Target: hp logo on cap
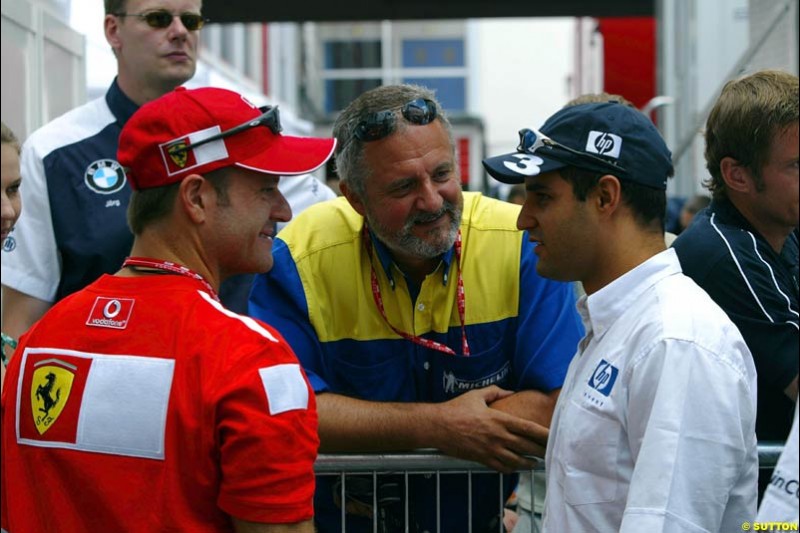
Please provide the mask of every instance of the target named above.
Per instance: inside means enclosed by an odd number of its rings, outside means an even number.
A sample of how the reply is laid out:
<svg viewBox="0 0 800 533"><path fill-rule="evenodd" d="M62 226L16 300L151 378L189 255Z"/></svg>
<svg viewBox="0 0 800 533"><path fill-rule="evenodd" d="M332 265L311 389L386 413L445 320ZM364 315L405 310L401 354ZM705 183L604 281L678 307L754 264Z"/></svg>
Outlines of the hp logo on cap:
<svg viewBox="0 0 800 533"><path fill-rule="evenodd" d="M587 152L594 153L600 155L613 157L618 159L620 155L622 141L621 137L611 133L595 131L590 131L585 150Z"/></svg>

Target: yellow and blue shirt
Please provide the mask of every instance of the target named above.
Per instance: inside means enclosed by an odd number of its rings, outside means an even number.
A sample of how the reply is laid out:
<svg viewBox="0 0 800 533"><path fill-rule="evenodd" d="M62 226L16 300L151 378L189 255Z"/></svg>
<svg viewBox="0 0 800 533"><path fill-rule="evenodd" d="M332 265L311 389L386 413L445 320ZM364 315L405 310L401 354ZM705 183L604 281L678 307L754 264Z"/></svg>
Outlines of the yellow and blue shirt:
<svg viewBox="0 0 800 533"><path fill-rule="evenodd" d="M474 193L464 193L461 269L466 298L465 323L471 356L462 356L461 327L456 298L458 267L453 251L447 252L436 270L427 276L419 287L411 287L385 247L373 236L373 254L369 256L364 245L364 219L342 198L312 206L291 222L279 235L273 248L274 267L268 274L258 275L250 295L250 314L275 327L295 350L316 393L328 391L372 401L442 402L467 391L495 384L511 390L535 389L547 392L560 387L583 330L576 311L572 285L541 278L536 271L536 259L527 235L515 228L519 207ZM374 266L389 323L402 331L445 344L457 353L453 356L415 344L395 333L381 315L373 299L370 269ZM323 523L324 505L318 505L317 522ZM467 531L458 524L446 529L442 531ZM463 514L465 497L454 505Z"/></svg>
<svg viewBox="0 0 800 533"><path fill-rule="evenodd" d="M452 249L443 259L436 271L426 277L421 286L412 289L384 246L374 237L373 257L368 257L363 241L363 220L343 198L313 206L288 225L280 234L273 248L274 268L267 274L258 276L250 296L250 314L276 327L292 346L302 362L316 392L330 391L369 400L388 401L445 401L468 390L496 384L515 390L532 389L547 391L560 387L582 331L570 285L541 278L535 271L536 258L526 234L515 229L518 207L473 193L465 193L461 227L463 246L461 265L466 297L466 332L471 352L470 358L461 355L461 331L456 297L458 268ZM382 317L373 300L370 276L371 264L375 267L388 321L397 329L446 344L456 352L456 357L412 343L396 334Z"/></svg>

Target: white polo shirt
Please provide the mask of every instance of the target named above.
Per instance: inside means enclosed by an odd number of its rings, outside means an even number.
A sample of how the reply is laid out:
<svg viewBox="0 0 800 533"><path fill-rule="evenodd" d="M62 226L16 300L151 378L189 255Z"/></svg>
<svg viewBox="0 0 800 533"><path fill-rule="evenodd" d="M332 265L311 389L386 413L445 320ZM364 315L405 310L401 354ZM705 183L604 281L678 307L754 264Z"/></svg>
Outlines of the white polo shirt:
<svg viewBox="0 0 800 533"><path fill-rule="evenodd" d="M578 306L587 333L572 361L554 413L546 456L547 485L544 532L721 532L740 531L743 522L754 520L757 499L756 374L752 358L738 330L721 309L690 279L683 275L675 252L671 248L649 259L591 296L579 299Z"/></svg>
<svg viewBox="0 0 800 533"><path fill-rule="evenodd" d="M800 461L800 454L798 429L798 403L796 402L792 429L786 442L783 451L771 477L770 484L762 499L757 518L757 522L788 522L797 525L800 514L800 503L798 499L798 493L800 489L799 467Z"/></svg>

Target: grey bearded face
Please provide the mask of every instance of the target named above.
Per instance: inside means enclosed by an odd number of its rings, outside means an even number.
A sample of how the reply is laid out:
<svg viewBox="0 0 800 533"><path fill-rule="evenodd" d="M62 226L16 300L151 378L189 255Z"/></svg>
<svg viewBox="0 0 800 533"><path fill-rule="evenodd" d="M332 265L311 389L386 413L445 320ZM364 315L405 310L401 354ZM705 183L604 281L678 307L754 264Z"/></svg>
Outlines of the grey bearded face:
<svg viewBox="0 0 800 533"><path fill-rule="evenodd" d="M391 248L398 249L408 254L427 259L434 258L446 253L454 244L460 224L462 213L461 207L455 204L445 200L441 209L435 212L420 212L413 215L406 221L401 229L395 233L391 233L387 228L378 222L378 218L368 211L366 216L369 226L382 242ZM416 225L428 223L449 215L450 223L445 229L432 229L425 238L421 238L414 234L413 230Z"/></svg>

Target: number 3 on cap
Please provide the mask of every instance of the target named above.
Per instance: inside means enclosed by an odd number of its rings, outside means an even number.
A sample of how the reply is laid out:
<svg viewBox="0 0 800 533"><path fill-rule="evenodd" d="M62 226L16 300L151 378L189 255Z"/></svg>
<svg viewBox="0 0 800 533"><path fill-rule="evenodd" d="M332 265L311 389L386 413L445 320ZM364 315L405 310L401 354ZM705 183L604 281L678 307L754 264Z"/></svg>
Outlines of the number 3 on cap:
<svg viewBox="0 0 800 533"><path fill-rule="evenodd" d="M512 154L512 157L518 158L518 162L506 161L503 163L505 167L512 171L525 176L537 176L540 172L540 167L544 162L544 160L538 156L525 154Z"/></svg>

